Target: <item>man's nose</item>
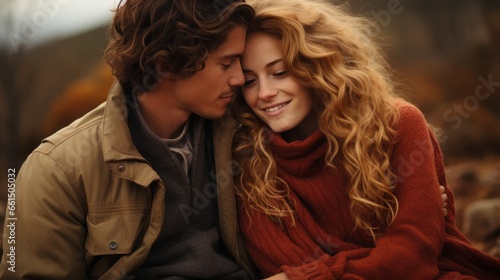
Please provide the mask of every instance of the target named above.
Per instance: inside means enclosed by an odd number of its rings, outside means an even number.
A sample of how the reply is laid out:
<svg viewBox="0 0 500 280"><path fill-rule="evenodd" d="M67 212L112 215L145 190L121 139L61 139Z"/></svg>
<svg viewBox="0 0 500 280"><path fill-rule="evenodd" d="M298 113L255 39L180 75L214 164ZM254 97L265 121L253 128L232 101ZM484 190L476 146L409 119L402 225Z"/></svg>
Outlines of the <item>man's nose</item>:
<svg viewBox="0 0 500 280"><path fill-rule="evenodd" d="M228 83L231 87L238 87L243 86L244 82L245 82L245 78L242 70L240 61L238 60L235 64L234 66L232 75L229 80Z"/></svg>

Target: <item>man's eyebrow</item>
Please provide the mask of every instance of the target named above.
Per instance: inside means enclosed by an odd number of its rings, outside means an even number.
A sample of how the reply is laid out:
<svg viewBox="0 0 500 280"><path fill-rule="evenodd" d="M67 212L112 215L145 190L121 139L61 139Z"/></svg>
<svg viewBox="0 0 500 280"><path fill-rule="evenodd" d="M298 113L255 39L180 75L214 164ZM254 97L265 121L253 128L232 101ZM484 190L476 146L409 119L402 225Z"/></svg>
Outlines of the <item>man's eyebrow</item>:
<svg viewBox="0 0 500 280"><path fill-rule="evenodd" d="M240 53L236 53L232 54L227 54L220 57L220 59L228 59L239 58L237 59L241 58L242 54Z"/></svg>

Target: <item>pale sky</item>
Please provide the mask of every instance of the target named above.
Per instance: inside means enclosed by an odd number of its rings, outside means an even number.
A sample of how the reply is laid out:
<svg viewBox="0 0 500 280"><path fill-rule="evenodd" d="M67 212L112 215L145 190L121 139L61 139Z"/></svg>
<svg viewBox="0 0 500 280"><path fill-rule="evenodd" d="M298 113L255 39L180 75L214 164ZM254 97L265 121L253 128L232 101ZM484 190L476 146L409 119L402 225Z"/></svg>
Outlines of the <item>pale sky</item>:
<svg viewBox="0 0 500 280"><path fill-rule="evenodd" d="M22 40L31 45L46 41L55 38L69 35L87 30L108 23L112 17L112 11L118 4L120 0L14 0L8 9L8 1L2 0L0 4L2 15L5 15L6 9L14 12L14 21L17 26L14 30L15 35L10 31L9 41L14 44Z"/></svg>

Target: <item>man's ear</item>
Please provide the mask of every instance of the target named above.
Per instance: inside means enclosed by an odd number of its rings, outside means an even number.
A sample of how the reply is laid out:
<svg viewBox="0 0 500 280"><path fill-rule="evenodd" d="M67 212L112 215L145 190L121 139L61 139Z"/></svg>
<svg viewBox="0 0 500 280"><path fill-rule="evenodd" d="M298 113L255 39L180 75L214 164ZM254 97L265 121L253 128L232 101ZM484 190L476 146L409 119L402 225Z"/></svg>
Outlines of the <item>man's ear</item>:
<svg viewBox="0 0 500 280"><path fill-rule="evenodd" d="M167 70L164 64L160 62L156 62L155 65L155 70L157 77L158 82L160 82L165 79L174 77L173 76L173 72Z"/></svg>

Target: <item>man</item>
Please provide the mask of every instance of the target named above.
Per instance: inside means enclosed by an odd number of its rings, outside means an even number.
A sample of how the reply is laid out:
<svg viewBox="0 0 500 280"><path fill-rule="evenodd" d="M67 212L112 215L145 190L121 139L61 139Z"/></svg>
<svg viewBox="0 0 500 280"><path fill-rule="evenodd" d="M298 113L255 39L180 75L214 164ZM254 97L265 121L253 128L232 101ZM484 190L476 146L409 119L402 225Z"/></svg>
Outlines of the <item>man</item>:
<svg viewBox="0 0 500 280"><path fill-rule="evenodd" d="M128 0L119 4L110 29L110 41L106 54L117 80L110 92L106 102L70 125L49 137L29 156L18 174L15 190L15 209L8 222L14 223L14 239L4 234L4 254L0 269L0 279L250 279L254 277L239 236L231 178L230 137L227 132L235 128L232 121L211 122L223 116L236 88L245 82L239 60L244 48L247 23L253 18L253 10L242 1L220 0Z"/></svg>

